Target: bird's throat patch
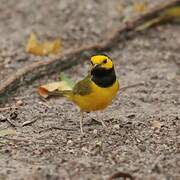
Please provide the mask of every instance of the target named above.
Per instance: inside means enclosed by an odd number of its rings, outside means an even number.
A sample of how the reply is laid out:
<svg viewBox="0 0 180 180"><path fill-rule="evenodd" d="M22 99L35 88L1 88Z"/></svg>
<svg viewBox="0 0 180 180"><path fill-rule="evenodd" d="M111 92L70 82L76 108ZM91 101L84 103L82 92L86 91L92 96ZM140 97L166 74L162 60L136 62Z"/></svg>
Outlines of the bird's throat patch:
<svg viewBox="0 0 180 180"><path fill-rule="evenodd" d="M105 88L112 86L116 80L116 76L115 74L114 67L110 68L112 69L107 69L103 68L99 67L101 68L92 69L91 73L92 77L92 81L97 85L100 87Z"/></svg>

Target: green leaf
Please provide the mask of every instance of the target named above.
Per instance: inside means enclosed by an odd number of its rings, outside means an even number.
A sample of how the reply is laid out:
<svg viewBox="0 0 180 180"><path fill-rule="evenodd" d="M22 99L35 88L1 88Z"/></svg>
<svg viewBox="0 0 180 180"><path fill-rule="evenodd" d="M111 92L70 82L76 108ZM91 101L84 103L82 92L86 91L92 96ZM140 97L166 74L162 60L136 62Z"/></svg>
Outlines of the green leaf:
<svg viewBox="0 0 180 180"><path fill-rule="evenodd" d="M64 73L60 73L60 78L61 80L66 82L69 86L73 88L75 84L75 82L71 79Z"/></svg>

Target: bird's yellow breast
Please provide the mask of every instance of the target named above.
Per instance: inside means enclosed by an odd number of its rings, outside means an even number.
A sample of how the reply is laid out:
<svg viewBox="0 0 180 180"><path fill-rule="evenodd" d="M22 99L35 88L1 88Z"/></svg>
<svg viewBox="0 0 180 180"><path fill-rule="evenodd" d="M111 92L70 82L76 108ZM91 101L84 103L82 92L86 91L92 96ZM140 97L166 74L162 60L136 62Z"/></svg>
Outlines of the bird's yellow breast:
<svg viewBox="0 0 180 180"><path fill-rule="evenodd" d="M112 86L105 88L100 87L98 86L93 82L91 82L91 93L81 96L83 95L73 95L75 96L71 99L80 107L81 111L93 111L100 110L105 108L112 103L113 98L115 97L119 88L119 84L117 80L116 80L114 84Z"/></svg>

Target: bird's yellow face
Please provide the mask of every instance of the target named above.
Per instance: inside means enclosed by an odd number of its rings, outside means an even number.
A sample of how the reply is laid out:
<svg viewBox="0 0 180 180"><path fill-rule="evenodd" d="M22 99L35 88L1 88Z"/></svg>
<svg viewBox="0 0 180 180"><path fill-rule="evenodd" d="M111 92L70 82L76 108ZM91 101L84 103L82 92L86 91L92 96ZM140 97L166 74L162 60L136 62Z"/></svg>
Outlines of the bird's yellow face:
<svg viewBox="0 0 180 180"><path fill-rule="evenodd" d="M107 69L107 70L112 68L113 66L112 60L107 56L105 55L95 55L91 57L91 69L95 68L95 67Z"/></svg>

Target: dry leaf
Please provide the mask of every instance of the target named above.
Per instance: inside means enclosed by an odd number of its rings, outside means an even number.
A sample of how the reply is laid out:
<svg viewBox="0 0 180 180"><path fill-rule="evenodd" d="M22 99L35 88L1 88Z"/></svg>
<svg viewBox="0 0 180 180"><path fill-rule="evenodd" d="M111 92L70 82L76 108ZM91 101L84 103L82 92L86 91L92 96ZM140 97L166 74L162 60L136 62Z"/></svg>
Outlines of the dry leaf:
<svg viewBox="0 0 180 180"><path fill-rule="evenodd" d="M168 19L166 20L171 19L173 19L180 18L180 6L176 6L178 7L173 7L168 9L163 13L160 15L163 16L163 19Z"/></svg>
<svg viewBox="0 0 180 180"><path fill-rule="evenodd" d="M61 43L59 39L57 39L51 42L46 40L44 43L39 43L37 37L36 38L35 34L31 33L29 38L28 41L26 48L26 50L27 52L32 54L41 56L51 54L49 53L56 54L59 52L61 45Z"/></svg>
<svg viewBox="0 0 180 180"><path fill-rule="evenodd" d="M159 128L157 129L161 128L162 124L162 123L156 120L154 120L151 125L152 125L153 128Z"/></svg>
<svg viewBox="0 0 180 180"><path fill-rule="evenodd" d="M28 41L27 45L26 46L26 51L29 53L36 55L43 55L43 46L40 44L39 44L37 39L35 35L36 34L31 33L29 38Z"/></svg>
<svg viewBox="0 0 180 180"><path fill-rule="evenodd" d="M61 47L61 43L60 39L57 39L53 41L52 53L56 54L59 53L60 47Z"/></svg>
<svg viewBox="0 0 180 180"><path fill-rule="evenodd" d="M123 13L122 13L124 17L123 21L125 22L129 20L135 13L140 13L145 11L148 7L148 3L146 2L142 3L140 2L136 3L138 2L131 4L133 5L128 5L125 9L124 7Z"/></svg>
<svg viewBox="0 0 180 180"><path fill-rule="evenodd" d="M138 2L134 3L133 7L135 12L136 12L140 13L145 11L148 7L148 6L147 2L141 3L143 2Z"/></svg>
<svg viewBox="0 0 180 180"><path fill-rule="evenodd" d="M45 88L42 86L41 85L38 89L38 91L39 95L43 97L43 98L47 98L49 95L49 91Z"/></svg>
<svg viewBox="0 0 180 180"><path fill-rule="evenodd" d="M169 21L174 20L180 20L180 6L176 6L178 7L173 7L166 10L160 14L158 15L160 16L155 17L139 26L139 27L136 28L137 31L141 31L151 27L158 24Z"/></svg>
<svg viewBox="0 0 180 180"><path fill-rule="evenodd" d="M48 97L50 92L65 90L72 90L72 87L70 86L69 85L66 81L62 81L58 82L54 82L44 85L40 86L38 90L38 92L40 95L41 96L45 98L46 98Z"/></svg>
<svg viewBox="0 0 180 180"><path fill-rule="evenodd" d="M4 130L0 130L0 137L3 137L7 135L16 135L16 131L12 129L2 129Z"/></svg>

